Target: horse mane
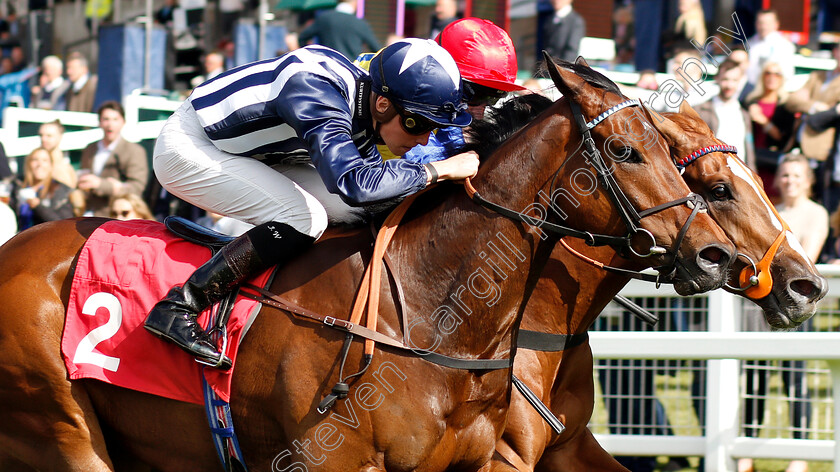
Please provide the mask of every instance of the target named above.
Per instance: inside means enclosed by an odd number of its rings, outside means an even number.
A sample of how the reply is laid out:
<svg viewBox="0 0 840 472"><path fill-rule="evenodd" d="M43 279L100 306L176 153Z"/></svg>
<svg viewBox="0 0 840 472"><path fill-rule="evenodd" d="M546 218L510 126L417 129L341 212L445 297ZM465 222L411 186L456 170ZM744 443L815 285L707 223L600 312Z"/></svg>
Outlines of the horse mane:
<svg viewBox="0 0 840 472"><path fill-rule="evenodd" d="M485 117L480 120L474 120L469 129L464 132L467 143L463 150L467 151L471 150L478 153L482 163L505 141L517 131L527 125L538 115L551 106L553 102L548 98L538 94L529 94L512 98L502 103L498 108L492 109L488 108Z"/></svg>
<svg viewBox="0 0 840 472"><path fill-rule="evenodd" d="M623 96L623 95L617 85L609 78L588 66L567 61L561 60L556 60L556 64L560 67L570 70L590 85L613 93L619 96Z"/></svg>
<svg viewBox="0 0 840 472"><path fill-rule="evenodd" d="M474 120L469 129L464 132L467 143L459 152L472 150L478 153L481 161L485 161L500 145L517 131L529 123L538 115L548 108L553 102L548 98L538 94L529 94L515 97L504 102L497 108L493 109L488 108L485 117L481 120ZM612 80L588 66L558 59L557 65L573 72L588 84L615 94L622 97L620 89Z"/></svg>

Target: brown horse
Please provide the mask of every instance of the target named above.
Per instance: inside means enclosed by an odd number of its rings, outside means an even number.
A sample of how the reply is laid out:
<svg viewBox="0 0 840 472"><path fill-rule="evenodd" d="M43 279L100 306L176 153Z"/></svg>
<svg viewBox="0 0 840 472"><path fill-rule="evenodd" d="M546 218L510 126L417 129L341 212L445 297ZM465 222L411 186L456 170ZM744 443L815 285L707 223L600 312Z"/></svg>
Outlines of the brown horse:
<svg viewBox="0 0 840 472"><path fill-rule="evenodd" d="M436 365L408 352L385 347L378 350L367 372L354 383L348 397L323 416L315 407L337 381L343 333L265 306L241 345L233 380L231 408L245 459L251 470L409 471L476 470L488 464L503 430L510 399L510 370L460 370ZM106 220L82 219L47 223L22 233L0 248L0 397L0 469L105 471L140 462L161 470L219 470L202 408L94 381L69 381L58 350L75 260L87 237ZM542 240L534 229L480 207L460 189L443 186L419 198L392 242L389 254L405 292L407 319L420 322L401 327L395 292L387 282L380 303L379 331L397 340L403 335L413 346L432 347L438 353L465 359L511 359L524 294L529 292L550 254L554 238ZM481 196L517 210L538 208L540 195L551 194L558 183L582 186L594 158L576 154L582 139L569 106L579 107L586 121L599 117L603 124L590 129L599 150L605 154L615 133L653 137L649 140L626 141L630 158L610 164L611 184L633 205L624 212L639 212L684 198L690 192L671 163L665 141L650 131L649 114L631 107L619 108L626 98L605 94L606 78L582 66L565 63L551 71L553 79L566 95L483 163L474 184ZM671 248L666 254L632 258L637 267L677 263L705 288L722 285L735 252L725 235L708 216L680 204L648 215L630 237L633 252L645 254L649 246ZM371 241L364 230L324 241L280 271L270 290L290 301L319 313L348 317ZM625 222L602 184L582 198L586 206L569 210L564 221L552 213L543 225L554 223L608 235L627 235ZM346 365L362 365L362 343L353 342ZM696 216L684 235L681 231L692 214ZM574 297L577 288L571 285L565 294ZM506 261L516 266L504 271Z"/></svg>
<svg viewBox="0 0 840 472"><path fill-rule="evenodd" d="M630 280L624 276L606 272L582 260L561 245L557 245L527 305L521 325L521 329L556 334L576 334L581 343L569 349L549 352L528 349L520 344L515 361L514 373L537 393L567 428L562 434L555 434L520 395L513 395L507 427L498 445L492 471L627 471L601 447L587 427L594 405L593 360L589 343L583 336L607 303ZM771 270L770 285L753 287L744 295L763 307L766 321L775 328L789 329L797 326L814 314L817 302L826 294L827 284L779 218L753 173L734 155L711 151L700 158L697 151L721 144L692 108L684 101L680 114L666 114L666 122L653 121L668 142L674 159L686 164L683 177L693 191L703 195L709 205L709 212L735 243L741 254L731 286L740 287L739 272L753 270L753 264L765 259L773 264L760 270ZM621 266L626 264L610 248L592 249L570 240L571 248L597 260ZM573 283L579 290L575 297L568 297L564 289ZM773 250L774 243L781 240L782 244ZM697 161L686 162L688 155ZM587 284L576 283L586 279Z"/></svg>

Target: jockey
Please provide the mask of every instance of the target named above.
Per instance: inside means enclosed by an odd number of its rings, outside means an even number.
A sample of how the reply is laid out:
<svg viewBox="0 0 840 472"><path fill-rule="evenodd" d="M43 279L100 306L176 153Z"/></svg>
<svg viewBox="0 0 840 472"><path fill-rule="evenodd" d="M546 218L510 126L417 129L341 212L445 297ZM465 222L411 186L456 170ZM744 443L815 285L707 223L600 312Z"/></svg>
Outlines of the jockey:
<svg viewBox="0 0 840 472"><path fill-rule="evenodd" d="M436 41L451 54L457 64L464 83L464 91L471 115L476 119L483 119L486 106L491 106L510 92L526 90L526 88L516 84L517 62L515 50L511 39L507 32L490 21L477 18L464 18L451 23L437 36ZM416 146L402 157L413 162L428 163L445 159L465 143L461 127L447 127L438 130L431 136L427 145Z"/></svg>
<svg viewBox="0 0 840 472"><path fill-rule="evenodd" d="M321 235L330 223L357 222L366 205L384 203L412 194L441 179L461 179L475 175L479 164L476 153L467 153L427 165L403 160L383 161L375 144L384 143L394 154L403 154L416 145L427 143L431 130L444 126L464 127L472 121L462 101L461 78L452 56L431 40L404 39L385 48L371 61L371 74L359 69L338 52L321 46L308 46L278 58L257 62L228 71L197 87L181 107L167 120L155 145L153 163L157 178L170 193L201 208L257 225L231 242L152 308L144 328L193 354L199 361L229 370L231 361L220 353L196 321L196 316L246 278L276 264L282 264L301 253Z"/></svg>

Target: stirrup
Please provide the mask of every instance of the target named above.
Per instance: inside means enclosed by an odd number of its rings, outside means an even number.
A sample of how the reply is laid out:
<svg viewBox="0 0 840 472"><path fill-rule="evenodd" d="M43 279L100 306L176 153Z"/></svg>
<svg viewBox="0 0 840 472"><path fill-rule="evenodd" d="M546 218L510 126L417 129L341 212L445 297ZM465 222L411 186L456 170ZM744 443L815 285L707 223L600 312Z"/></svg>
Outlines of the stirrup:
<svg viewBox="0 0 840 472"><path fill-rule="evenodd" d="M213 363L197 358L193 358L197 363L214 368L219 368L223 366L227 351L228 341L227 330L225 325L219 328L215 328L208 333L207 334L208 340L210 334L215 331L219 331L222 338L222 347L219 352L217 361Z"/></svg>

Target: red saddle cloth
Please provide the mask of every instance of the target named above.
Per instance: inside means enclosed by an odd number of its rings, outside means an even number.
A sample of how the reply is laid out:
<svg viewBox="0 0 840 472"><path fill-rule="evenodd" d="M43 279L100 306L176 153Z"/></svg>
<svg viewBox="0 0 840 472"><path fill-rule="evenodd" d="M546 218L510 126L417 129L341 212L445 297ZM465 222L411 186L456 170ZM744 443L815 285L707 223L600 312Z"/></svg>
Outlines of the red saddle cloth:
<svg viewBox="0 0 840 472"><path fill-rule="evenodd" d="M163 297L172 286L182 284L195 269L210 257L209 249L178 238L158 222L140 220L106 222L95 231L82 249L76 266L62 341L62 353L71 379L91 378L127 388L186 402L203 404L202 374L222 399L229 402L232 371L224 372L197 364L192 357L172 344L156 337L142 327L147 314L155 303ZM258 302L239 296L227 324L229 340L228 355L235 365L239 342L249 319L257 314ZM250 282L263 287L271 273L267 271ZM209 310L199 316L199 323L206 328Z"/></svg>

